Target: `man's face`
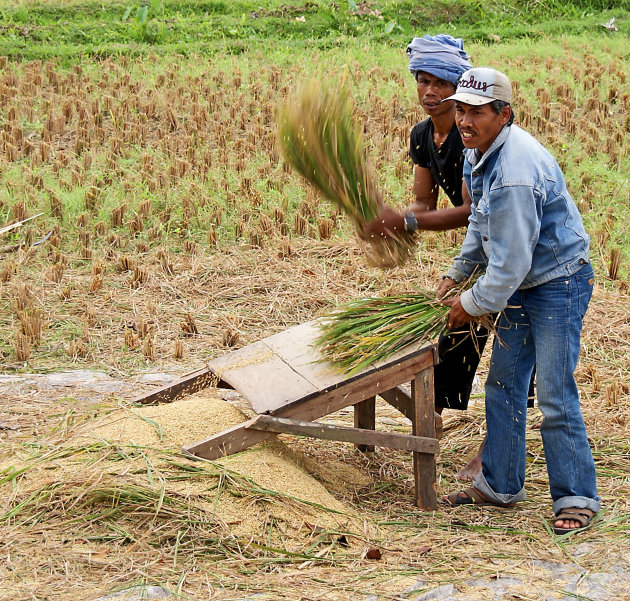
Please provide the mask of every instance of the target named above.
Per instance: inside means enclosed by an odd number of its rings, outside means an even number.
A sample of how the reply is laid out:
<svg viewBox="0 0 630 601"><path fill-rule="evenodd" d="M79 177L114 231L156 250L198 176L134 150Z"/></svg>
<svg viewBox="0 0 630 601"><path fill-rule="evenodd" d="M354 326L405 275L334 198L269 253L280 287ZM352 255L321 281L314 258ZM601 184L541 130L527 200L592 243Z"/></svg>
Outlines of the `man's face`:
<svg viewBox="0 0 630 601"><path fill-rule="evenodd" d="M498 115L488 103L480 106L466 104L455 101L455 121L465 147L478 149L481 153L485 153L504 126L509 120L511 113L511 108L507 105Z"/></svg>
<svg viewBox="0 0 630 601"><path fill-rule="evenodd" d="M441 104L441 101L454 94L456 89L454 85L447 81L425 72L419 71L416 75L418 99L424 110L430 116L434 116L446 113L452 110L452 101Z"/></svg>

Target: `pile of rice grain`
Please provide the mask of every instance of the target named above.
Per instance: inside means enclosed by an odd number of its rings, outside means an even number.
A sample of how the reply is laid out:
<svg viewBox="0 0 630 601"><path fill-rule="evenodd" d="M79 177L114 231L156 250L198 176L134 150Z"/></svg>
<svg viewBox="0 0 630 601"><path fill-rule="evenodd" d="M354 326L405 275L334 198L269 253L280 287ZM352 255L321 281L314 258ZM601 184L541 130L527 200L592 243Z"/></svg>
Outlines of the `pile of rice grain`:
<svg viewBox="0 0 630 601"><path fill-rule="evenodd" d="M167 488L177 494L192 498L202 495L207 496L216 484L216 467L221 466L250 480L253 487L263 490L264 503L222 493L213 509L218 517L229 526L233 535L258 539L273 521L290 539L312 534L313 529L362 531L363 527L352 514L352 510L332 495L320 481L307 473L303 466L305 459L275 438L241 453L219 459L207 465L213 469L207 478L188 481L167 480ZM247 417L237 408L205 392L192 397L171 403L137 408L123 408L108 415L107 421L82 433L87 439L122 445L133 445L150 449L177 451L184 445L201 440L245 421ZM204 462L193 462L196 467L204 466ZM329 477L323 476L320 480L329 481Z"/></svg>
<svg viewBox="0 0 630 601"><path fill-rule="evenodd" d="M86 431L86 435L92 438L109 442L175 449L211 436L248 419L240 410L219 398L202 394L182 400L152 406L123 408L108 415L106 421Z"/></svg>

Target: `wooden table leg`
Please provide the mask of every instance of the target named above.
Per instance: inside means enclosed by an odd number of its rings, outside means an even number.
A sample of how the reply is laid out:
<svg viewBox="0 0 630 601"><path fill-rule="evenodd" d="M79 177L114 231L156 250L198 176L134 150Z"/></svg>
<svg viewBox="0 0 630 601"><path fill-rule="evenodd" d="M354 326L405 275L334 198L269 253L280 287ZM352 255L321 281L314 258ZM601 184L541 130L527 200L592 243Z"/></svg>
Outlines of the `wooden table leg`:
<svg viewBox="0 0 630 601"><path fill-rule="evenodd" d="M375 430L375 409L376 397L371 397L354 405L354 427L364 429ZM376 448L372 445L359 444L355 445L357 449L363 452L373 452Z"/></svg>
<svg viewBox="0 0 630 601"><path fill-rule="evenodd" d="M434 389L433 366L418 373L411 383L411 394L414 405L414 419L412 419L412 433L417 436L434 437L435 432ZM419 453L413 452L413 461L415 488L415 501L417 506L427 510L433 510L437 508L437 500L435 487L436 479L436 462L434 454Z"/></svg>

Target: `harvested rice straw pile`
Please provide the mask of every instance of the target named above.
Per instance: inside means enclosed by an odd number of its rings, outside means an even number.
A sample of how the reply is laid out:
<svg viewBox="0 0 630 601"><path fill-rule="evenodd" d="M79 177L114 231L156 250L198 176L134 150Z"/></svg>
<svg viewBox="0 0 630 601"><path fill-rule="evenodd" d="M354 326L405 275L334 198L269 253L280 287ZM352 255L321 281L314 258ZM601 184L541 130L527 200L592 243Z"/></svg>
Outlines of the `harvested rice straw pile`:
<svg viewBox="0 0 630 601"><path fill-rule="evenodd" d="M353 119L353 107L345 81L328 84L312 81L304 84L279 108L277 115L278 131L281 150L286 161L319 191L326 198L343 210L354 223L357 233L361 233L361 226L375 219L380 213L384 200L377 187L375 174L368 164L367 157L362 141L361 128ZM413 235L402 232L387 238L370 238L366 246L367 258L371 265L381 267L392 267L402 265L409 257L415 247L415 239Z"/></svg>

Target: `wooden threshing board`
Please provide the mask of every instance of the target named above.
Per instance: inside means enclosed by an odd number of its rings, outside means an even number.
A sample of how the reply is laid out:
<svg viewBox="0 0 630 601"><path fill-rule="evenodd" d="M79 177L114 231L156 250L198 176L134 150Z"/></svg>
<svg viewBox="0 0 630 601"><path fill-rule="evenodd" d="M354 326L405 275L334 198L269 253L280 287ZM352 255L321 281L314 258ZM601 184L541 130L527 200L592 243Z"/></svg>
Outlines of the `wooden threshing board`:
<svg viewBox="0 0 630 601"><path fill-rule="evenodd" d="M238 391L258 415L252 419L205 439L183 447L185 451L201 458L212 459L242 451L281 432L352 442L363 451L373 450L376 445L413 451L416 503L426 509L434 509L437 504L435 489L435 456L439 451L439 443L435 437L433 371L437 355L432 345L422 347L410 345L385 361L378 362L350 377L334 369L329 363L322 361L314 343L319 333L318 321L313 321L289 329L212 360L206 368L189 374L177 382L136 400L141 403L171 401L211 385L231 388ZM375 431L375 395L379 395L412 421L412 435L395 434ZM351 405L355 406L354 429L312 421ZM411 382L411 396L399 385Z"/></svg>

